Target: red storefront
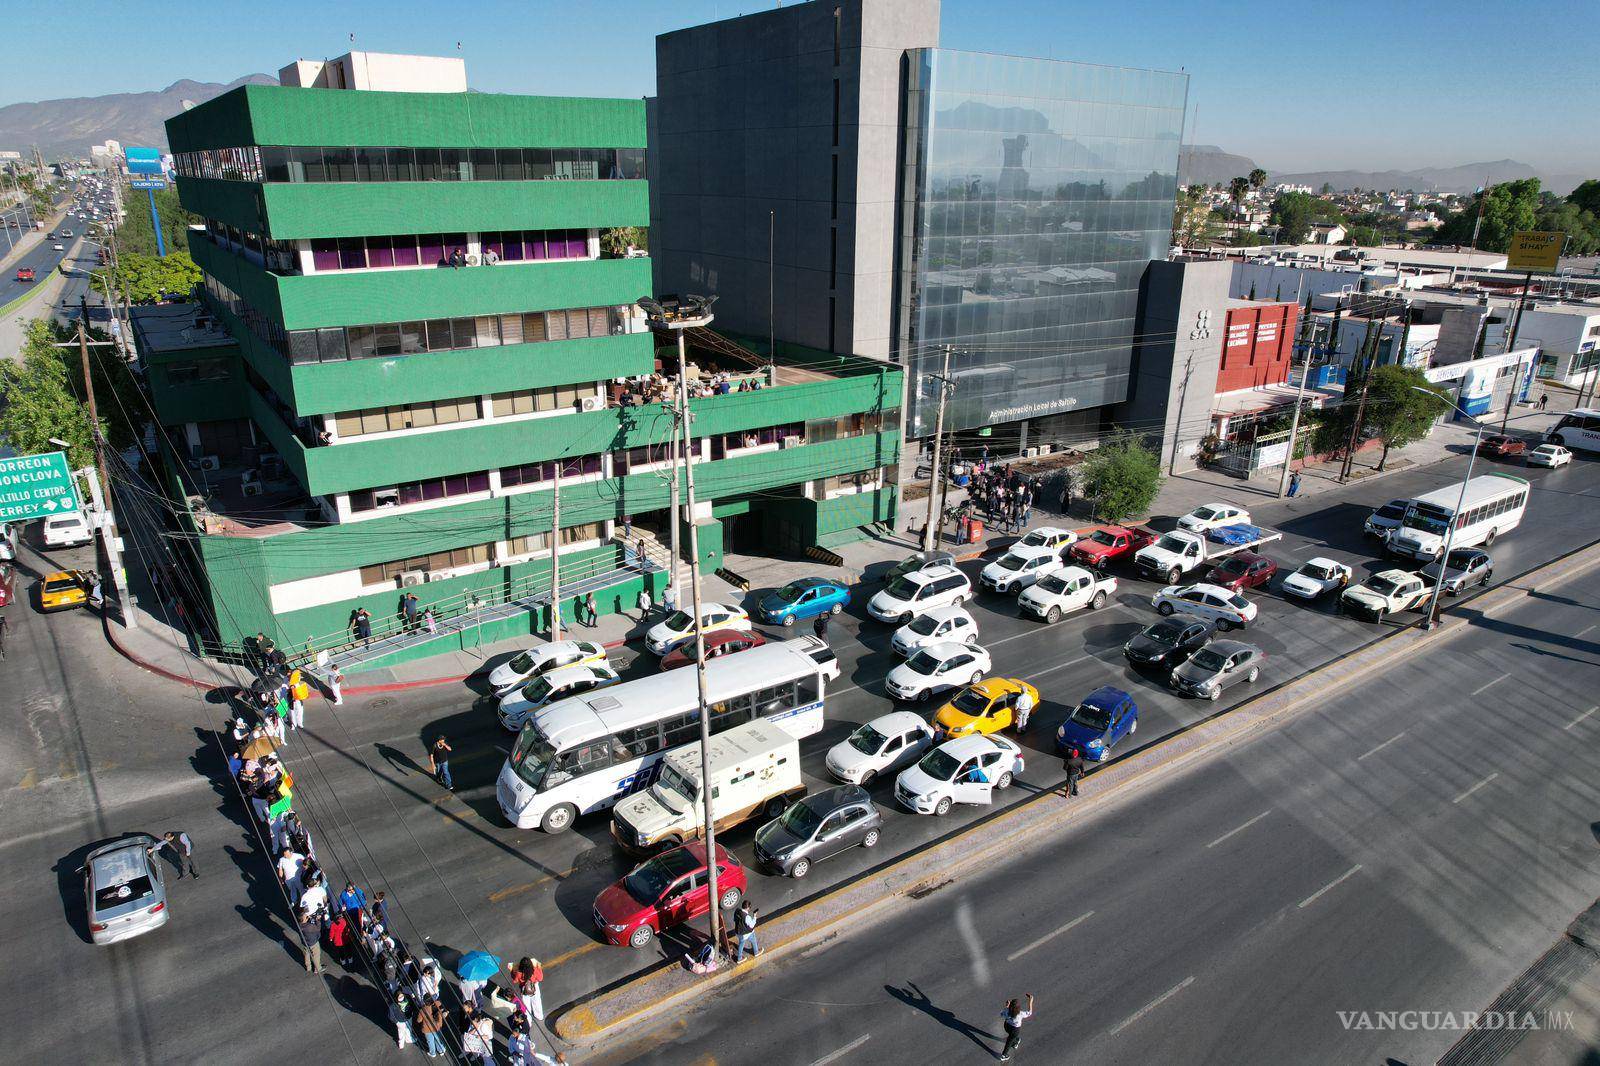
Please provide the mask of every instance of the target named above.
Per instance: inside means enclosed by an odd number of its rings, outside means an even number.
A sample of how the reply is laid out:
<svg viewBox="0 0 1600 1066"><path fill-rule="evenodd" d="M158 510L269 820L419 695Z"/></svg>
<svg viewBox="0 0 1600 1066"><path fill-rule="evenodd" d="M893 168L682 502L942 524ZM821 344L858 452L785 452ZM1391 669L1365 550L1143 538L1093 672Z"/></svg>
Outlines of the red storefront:
<svg viewBox="0 0 1600 1066"><path fill-rule="evenodd" d="M1294 302L1259 302L1232 300L1227 312L1222 354L1217 378L1216 393L1220 394L1284 383L1288 380L1291 356L1299 309Z"/></svg>

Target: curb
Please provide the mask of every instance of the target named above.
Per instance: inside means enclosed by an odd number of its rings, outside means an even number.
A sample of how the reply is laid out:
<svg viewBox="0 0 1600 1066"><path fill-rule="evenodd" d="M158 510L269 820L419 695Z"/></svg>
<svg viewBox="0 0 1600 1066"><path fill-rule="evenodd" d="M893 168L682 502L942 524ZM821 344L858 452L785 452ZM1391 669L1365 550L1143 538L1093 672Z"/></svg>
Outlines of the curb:
<svg viewBox="0 0 1600 1066"><path fill-rule="evenodd" d="M1137 783L1185 769L1262 733L1311 708L1343 682L1354 680L1373 669L1385 669L1468 628L1468 623L1457 616L1431 631L1409 626L1384 635L1338 659L1110 763L1084 779L1109 786L1090 792L1083 803L1051 808L1038 802L1053 789L958 831L927 848L902 857L835 890L821 894L768 921L770 941L758 958L721 970L708 978L696 978L673 960L554 1012L553 1031L568 1043L582 1045L668 1009L691 995L705 994L752 970L761 961L784 956L838 932L837 927L878 907L980 867L994 857L1049 840L1063 825L1128 797ZM1600 563L1600 551L1589 544L1473 599L1481 616L1488 616L1533 593L1538 584L1560 583ZM831 906L839 909L808 921L807 915Z"/></svg>

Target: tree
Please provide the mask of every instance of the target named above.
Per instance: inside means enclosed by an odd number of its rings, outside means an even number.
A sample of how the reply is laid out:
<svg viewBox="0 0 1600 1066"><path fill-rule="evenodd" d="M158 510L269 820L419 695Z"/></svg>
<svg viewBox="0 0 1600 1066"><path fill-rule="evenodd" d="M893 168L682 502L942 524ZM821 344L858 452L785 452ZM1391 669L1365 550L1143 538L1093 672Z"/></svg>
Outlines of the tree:
<svg viewBox="0 0 1600 1066"><path fill-rule="evenodd" d="M600 233L600 242L602 250L608 255L619 257L624 256L630 246L644 250L648 250L648 232L644 227L628 226L604 229Z"/></svg>
<svg viewBox="0 0 1600 1066"><path fill-rule="evenodd" d="M1250 183L1248 178L1241 176L1236 176L1229 182L1229 195L1235 205L1240 204L1245 194L1250 189Z"/></svg>
<svg viewBox="0 0 1600 1066"><path fill-rule="evenodd" d="M1377 437L1384 444L1377 470L1384 470L1390 448L1401 448L1427 435L1434 423L1449 405L1448 399L1431 384L1420 369L1390 364L1378 367L1372 372L1361 437ZM1428 391L1426 395L1415 390L1419 387Z"/></svg>
<svg viewBox="0 0 1600 1066"><path fill-rule="evenodd" d="M1149 448L1138 435L1121 430L1091 452L1084 465L1082 479L1085 495L1094 501L1094 516L1104 521L1118 523L1131 516L1146 513L1159 491L1162 480L1158 453Z"/></svg>
<svg viewBox="0 0 1600 1066"><path fill-rule="evenodd" d="M1258 167L1251 170L1247 176L1247 180L1251 188L1258 190L1265 186L1269 174L1263 169Z"/></svg>
<svg viewBox="0 0 1600 1066"><path fill-rule="evenodd" d="M1221 228L1205 201L1206 189L1205 185L1191 185L1179 194L1175 202L1172 236L1172 244L1181 247L1192 247L1208 243L1219 234Z"/></svg>
<svg viewBox="0 0 1600 1066"><path fill-rule="evenodd" d="M1328 195L1333 193L1334 189L1331 183L1325 181L1320 188L1320 193L1323 195Z"/></svg>
<svg viewBox="0 0 1600 1066"><path fill-rule="evenodd" d="M1580 184L1566 197L1566 201L1600 218L1600 179L1588 179Z"/></svg>
<svg viewBox="0 0 1600 1066"><path fill-rule="evenodd" d="M1494 185L1474 196L1461 211L1451 216L1440 228L1438 236L1439 241L1460 245L1472 244L1474 229L1478 231L1477 248L1493 252L1505 252L1509 247L1513 232L1535 228L1540 200L1540 183L1538 178L1526 178ZM1479 223L1480 204L1482 214L1481 227Z"/></svg>
<svg viewBox="0 0 1600 1066"><path fill-rule="evenodd" d="M1271 222L1279 228L1281 243L1297 244L1303 242L1310 230L1311 224L1316 221L1343 222L1343 215L1334 204L1309 194L1294 192L1285 192L1274 198L1271 210Z"/></svg>
<svg viewBox="0 0 1600 1066"><path fill-rule="evenodd" d="M1377 229L1370 226L1360 225L1352 225L1347 231L1346 244L1356 246L1377 246L1383 244L1385 235Z"/></svg>
<svg viewBox="0 0 1600 1066"><path fill-rule="evenodd" d="M122 251L118 258L120 269L114 275L114 284L119 293L125 285L130 300L137 303L154 303L166 296L187 296L201 280L201 272L187 252L170 252L165 258Z"/></svg>
<svg viewBox="0 0 1600 1066"><path fill-rule="evenodd" d="M1584 256L1591 255L1600 250L1600 220L1591 212L1572 202L1562 201L1542 208L1538 213L1535 228L1548 231L1561 231L1568 235L1564 254Z"/></svg>
<svg viewBox="0 0 1600 1066"><path fill-rule="evenodd" d="M86 406L73 395L65 363L54 345L56 337L47 321L35 320L28 324L19 360L0 362L0 438L18 453L25 455L60 450L50 439L55 438L68 442L68 460L74 470L94 464L93 440Z"/></svg>
<svg viewBox="0 0 1600 1066"><path fill-rule="evenodd" d="M117 238L120 254L131 253L153 257L157 255L157 247L146 194L125 186L122 195L127 215L117 226ZM182 208L175 187L169 187L155 192L155 203L162 227L163 240L168 254L188 251L188 226L204 223L202 217Z"/></svg>

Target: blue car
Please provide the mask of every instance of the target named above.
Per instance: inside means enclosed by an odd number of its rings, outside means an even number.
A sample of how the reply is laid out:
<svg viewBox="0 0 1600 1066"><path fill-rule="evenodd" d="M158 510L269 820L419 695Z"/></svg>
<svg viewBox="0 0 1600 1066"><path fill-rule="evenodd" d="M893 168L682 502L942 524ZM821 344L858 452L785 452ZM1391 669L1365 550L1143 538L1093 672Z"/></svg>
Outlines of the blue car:
<svg viewBox="0 0 1600 1066"><path fill-rule="evenodd" d="M1086 696L1057 730L1057 748L1062 751L1074 746L1080 749L1085 759L1102 763L1108 758L1112 747L1124 737L1137 731L1138 709L1130 694L1110 686L1103 686Z"/></svg>
<svg viewBox="0 0 1600 1066"><path fill-rule="evenodd" d="M838 614L849 601L849 591L843 586L831 581L817 578L806 578L788 584L763 598L759 603L757 613L760 620L768 624L791 626L797 621L825 614Z"/></svg>

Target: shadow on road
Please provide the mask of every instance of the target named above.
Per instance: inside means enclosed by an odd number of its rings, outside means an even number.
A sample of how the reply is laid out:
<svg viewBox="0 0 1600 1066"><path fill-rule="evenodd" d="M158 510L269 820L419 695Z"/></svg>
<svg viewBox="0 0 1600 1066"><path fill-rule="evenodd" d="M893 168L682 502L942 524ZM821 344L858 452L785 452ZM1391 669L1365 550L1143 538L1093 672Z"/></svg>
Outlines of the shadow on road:
<svg viewBox="0 0 1600 1066"><path fill-rule="evenodd" d="M927 995L913 982L908 982L904 989L887 984L884 990L901 1003L921 1011L947 1028L966 1036L991 1056L996 1054L989 1042L1000 1039L985 1030L960 1019L951 1011L935 1006Z"/></svg>

